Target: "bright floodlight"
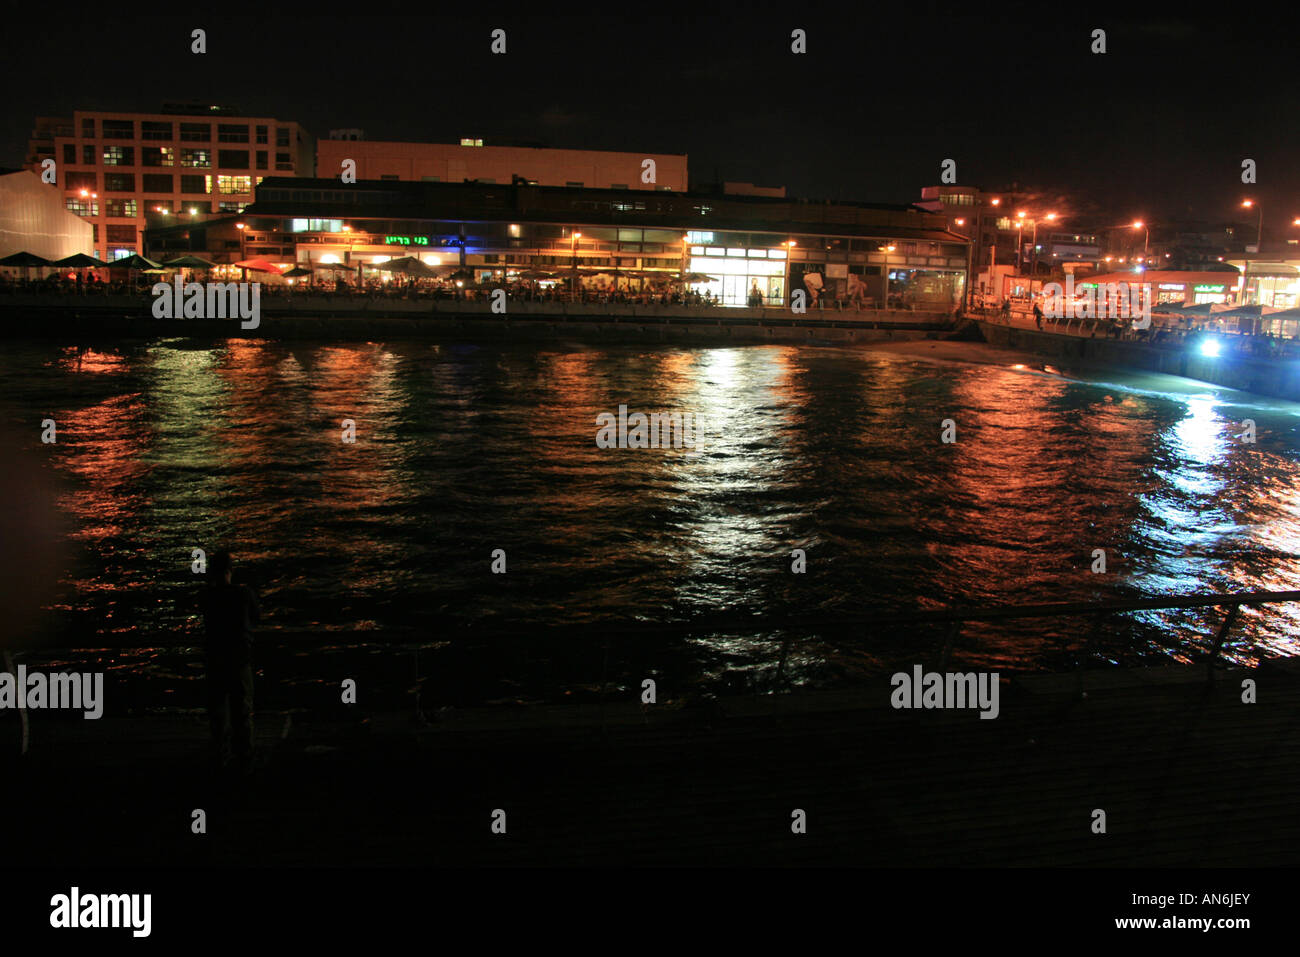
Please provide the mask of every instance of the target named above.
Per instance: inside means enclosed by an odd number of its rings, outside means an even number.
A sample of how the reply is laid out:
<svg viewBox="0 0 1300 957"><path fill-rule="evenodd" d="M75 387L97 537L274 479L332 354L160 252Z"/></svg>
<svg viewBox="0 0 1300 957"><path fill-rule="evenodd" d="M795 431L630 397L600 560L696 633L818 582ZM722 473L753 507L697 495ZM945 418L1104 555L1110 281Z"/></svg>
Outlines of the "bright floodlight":
<svg viewBox="0 0 1300 957"><path fill-rule="evenodd" d="M1220 344L1218 340L1213 338L1207 338L1202 341L1200 348L1201 354L1207 357L1217 357L1220 353Z"/></svg>

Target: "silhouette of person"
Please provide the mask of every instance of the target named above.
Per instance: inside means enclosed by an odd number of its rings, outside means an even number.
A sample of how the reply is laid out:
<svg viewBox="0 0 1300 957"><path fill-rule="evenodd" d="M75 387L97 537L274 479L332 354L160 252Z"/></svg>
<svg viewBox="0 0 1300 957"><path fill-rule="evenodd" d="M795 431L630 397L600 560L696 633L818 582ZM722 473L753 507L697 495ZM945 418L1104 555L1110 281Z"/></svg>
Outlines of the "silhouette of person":
<svg viewBox="0 0 1300 957"><path fill-rule="evenodd" d="M206 682L214 759L222 768L230 763L233 725L233 747L241 769L246 773L251 770L253 737L252 714L253 702L253 677L251 664L252 632L260 617L256 594L246 585L232 583L233 563L229 552L221 551L213 555L207 569L207 584L203 598L203 609L206 637Z"/></svg>

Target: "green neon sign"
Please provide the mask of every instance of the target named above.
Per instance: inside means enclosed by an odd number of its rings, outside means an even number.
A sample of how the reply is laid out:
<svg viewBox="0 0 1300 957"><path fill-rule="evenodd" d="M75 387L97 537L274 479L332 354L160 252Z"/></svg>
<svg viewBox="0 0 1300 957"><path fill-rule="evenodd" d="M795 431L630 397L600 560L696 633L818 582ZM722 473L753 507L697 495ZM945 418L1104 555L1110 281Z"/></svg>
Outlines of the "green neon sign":
<svg viewBox="0 0 1300 957"><path fill-rule="evenodd" d="M429 246L429 238L426 236L403 236L391 235L385 237L384 243L389 245L420 246Z"/></svg>

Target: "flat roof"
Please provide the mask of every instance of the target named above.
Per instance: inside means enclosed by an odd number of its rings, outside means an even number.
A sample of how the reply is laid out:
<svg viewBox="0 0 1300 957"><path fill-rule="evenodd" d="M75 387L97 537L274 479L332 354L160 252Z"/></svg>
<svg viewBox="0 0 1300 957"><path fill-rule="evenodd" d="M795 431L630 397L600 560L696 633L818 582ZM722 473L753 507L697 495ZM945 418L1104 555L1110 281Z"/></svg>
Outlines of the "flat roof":
<svg viewBox="0 0 1300 957"><path fill-rule="evenodd" d="M256 188L256 201L245 209L245 215L367 219L420 219L474 222L513 222L582 223L665 228L885 236L965 244L970 238L947 230L945 217L908 204L830 203L775 197L689 192L474 183L447 183L383 180L344 184L334 178L267 177ZM316 192L323 194L318 198L298 195Z"/></svg>

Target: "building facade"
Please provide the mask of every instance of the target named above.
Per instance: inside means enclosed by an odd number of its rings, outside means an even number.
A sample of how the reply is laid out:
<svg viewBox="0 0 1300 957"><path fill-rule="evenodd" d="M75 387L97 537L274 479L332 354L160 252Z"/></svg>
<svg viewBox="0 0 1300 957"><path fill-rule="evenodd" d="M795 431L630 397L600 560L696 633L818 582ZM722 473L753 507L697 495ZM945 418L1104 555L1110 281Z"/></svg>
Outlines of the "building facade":
<svg viewBox="0 0 1300 957"><path fill-rule="evenodd" d="M321 139L317 145L317 169L322 176L340 176L346 160L355 161L356 180L375 180L458 183L468 180L491 184L510 184L518 180L543 186L646 190L685 190L688 185L687 155L559 149L484 145L482 138L462 138L458 144L368 141L361 130L337 130L338 139ZM643 182L646 159L653 161L654 182Z"/></svg>
<svg viewBox="0 0 1300 957"><path fill-rule="evenodd" d="M974 187L943 185L923 188L920 207L945 215L949 230L970 238L975 292L998 299L1027 295L1029 289L1064 273L1097 268L1104 258L1096 235L1083 229L1067 231L1059 216L1052 210L1025 201L1014 191L989 193Z"/></svg>
<svg viewBox="0 0 1300 957"><path fill-rule="evenodd" d="M745 306L755 291L765 305L785 305L792 289L803 288L811 299L951 311L964 294L968 258L966 240L944 228L944 218L910 206L819 203L751 196L513 185L417 183L363 181L347 186L334 179L301 180L269 178L258 187L257 201L242 214L194 224L178 224L149 231L150 256L196 254L227 263L237 258L263 258L275 264L311 268L334 263L360 272L397 256L416 255L429 265L462 268L472 282L512 282L526 272L545 274L562 285L639 291L655 280L687 272L698 275L689 287L726 305Z"/></svg>
<svg viewBox="0 0 1300 957"><path fill-rule="evenodd" d="M21 252L28 252L52 261L78 254L91 254L93 249L91 225L65 209L62 194L55 186L42 182L39 176L29 170L1 170L0 175L0 258Z"/></svg>
<svg viewBox="0 0 1300 957"><path fill-rule="evenodd" d="M39 174L46 160L53 160L65 208L92 224L95 256L110 260L143 251L143 233L148 226L180 217L195 218L221 212L237 212L252 201L256 184L267 176L314 175L314 146L311 137L296 123L268 117L242 116L227 107L170 106L157 114L76 110L71 118L39 118L29 144L27 163Z"/></svg>

